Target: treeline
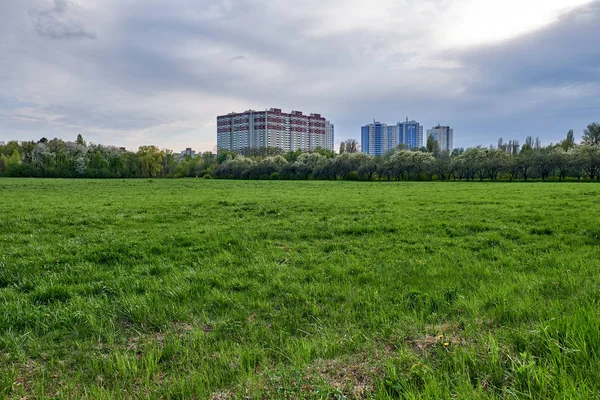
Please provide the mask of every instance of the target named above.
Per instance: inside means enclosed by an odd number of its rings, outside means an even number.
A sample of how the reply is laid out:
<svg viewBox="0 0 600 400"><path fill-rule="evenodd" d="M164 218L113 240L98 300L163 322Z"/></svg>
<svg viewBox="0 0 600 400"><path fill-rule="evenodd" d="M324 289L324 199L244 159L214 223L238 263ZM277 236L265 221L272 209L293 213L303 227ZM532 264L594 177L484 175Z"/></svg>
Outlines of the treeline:
<svg viewBox="0 0 600 400"><path fill-rule="evenodd" d="M360 152L355 139L340 143L340 155L322 149L311 153L292 152L288 153L277 153L277 149L246 150L238 154L227 154L224 160L219 163L213 174L214 178L237 179L299 179L362 180L524 180L536 179L545 180L583 179L600 180L600 125L595 123L589 125L584 132L581 143L577 144L572 130L560 143L543 147L540 140L528 137L523 147L513 140L505 144L501 138L496 147L482 148L455 149L451 152L441 151L437 142L430 137L425 148L408 150L400 146L381 156L373 157Z"/></svg>
<svg viewBox="0 0 600 400"><path fill-rule="evenodd" d="M142 178L200 176L212 174L217 165L218 160L216 156L211 153L204 153L193 158L189 156L182 156L169 150L162 150L155 146L141 146L137 152L132 152L118 147L95 144L86 144L80 134L75 142L64 141L60 139L48 140L44 138L37 142L22 142L12 141L4 145L0 145L0 176L9 177L44 177L67 178Z"/></svg>
<svg viewBox="0 0 600 400"><path fill-rule="evenodd" d="M350 140L341 144L340 155L325 149L318 149L307 154L300 151L286 152L276 148L256 149L245 149L237 153L223 151L217 155L209 152L190 157L159 149L155 146L141 146L137 152L130 152L120 148L93 144L87 145L80 134L75 142L65 142L59 139L47 140L43 138L37 142L13 142L0 146L0 176L42 177L133 178L166 177L195 177L229 179L303 179L356 180L505 180L600 180L600 124L589 124L578 145L571 130L559 144L542 146L539 139L528 138L522 147L516 142L505 143L500 139L497 147L456 149L451 152L441 151L437 143L429 138L426 148L408 150L400 146L381 156L372 157L359 151L356 141Z"/></svg>

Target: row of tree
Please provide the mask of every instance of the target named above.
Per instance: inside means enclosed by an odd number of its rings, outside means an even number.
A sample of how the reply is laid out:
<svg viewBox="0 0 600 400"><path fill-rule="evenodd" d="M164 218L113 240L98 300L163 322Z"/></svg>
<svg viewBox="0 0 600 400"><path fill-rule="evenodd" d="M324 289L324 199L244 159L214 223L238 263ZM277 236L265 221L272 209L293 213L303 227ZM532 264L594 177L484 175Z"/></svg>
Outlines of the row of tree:
<svg viewBox="0 0 600 400"><path fill-rule="evenodd" d="M169 150L161 150L155 146L141 146L137 152L127 151L123 148L93 144L87 145L80 134L75 142L66 142L60 139L48 140L44 138L37 142L22 142L12 141L5 145L0 145L0 176L13 177L46 177L69 178L133 178L195 176L199 174L212 173L217 163L217 158L210 153L203 154L194 158L181 156Z"/></svg>
<svg viewBox="0 0 600 400"><path fill-rule="evenodd" d="M600 180L600 124L589 124L584 133L581 143L577 145L572 130L561 143L543 147L539 139L528 138L522 147L515 142L505 143L500 139L497 147L456 149L451 152L441 151L436 141L429 138L425 147L409 150L400 146L381 156L373 157L360 152L356 140L342 142L339 155L327 149L318 149L312 152L286 152L277 148L245 149L237 153L222 151L218 155L208 152L194 156L184 156L152 146L142 146L136 153L120 148L86 143L80 134L75 142L66 142L59 139L48 140L44 138L37 142L11 142L0 146L0 176L24 177L101 178L198 177L232 179L333 179L366 180L522 180L536 179L547 180L581 179Z"/></svg>
<svg viewBox="0 0 600 400"><path fill-rule="evenodd" d="M455 149L451 152L441 151L439 144L430 136L424 148L408 150L401 145L381 156L373 157L359 152L358 143L352 139L342 142L338 155L323 150L307 153L286 153L263 149L259 156L251 150L236 155L228 154L218 164L213 174L215 178L240 179L340 179L363 180L518 180L539 179L543 180L586 179L600 179L600 125L594 122L585 129L581 143L577 144L572 130L562 142L543 147L539 138L528 137L523 147L516 141L505 142L500 138L497 147L481 148Z"/></svg>

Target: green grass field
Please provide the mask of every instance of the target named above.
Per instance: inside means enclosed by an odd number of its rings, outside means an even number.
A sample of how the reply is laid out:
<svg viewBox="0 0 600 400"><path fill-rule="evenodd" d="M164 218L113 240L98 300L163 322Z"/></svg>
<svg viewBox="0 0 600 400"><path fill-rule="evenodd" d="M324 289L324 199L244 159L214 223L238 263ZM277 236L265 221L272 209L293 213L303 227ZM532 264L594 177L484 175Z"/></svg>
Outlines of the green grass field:
<svg viewBox="0 0 600 400"><path fill-rule="evenodd" d="M591 184L493 183L408 183L169 180L0 180L0 398L335 398L564 398L600 398L600 185Z"/></svg>

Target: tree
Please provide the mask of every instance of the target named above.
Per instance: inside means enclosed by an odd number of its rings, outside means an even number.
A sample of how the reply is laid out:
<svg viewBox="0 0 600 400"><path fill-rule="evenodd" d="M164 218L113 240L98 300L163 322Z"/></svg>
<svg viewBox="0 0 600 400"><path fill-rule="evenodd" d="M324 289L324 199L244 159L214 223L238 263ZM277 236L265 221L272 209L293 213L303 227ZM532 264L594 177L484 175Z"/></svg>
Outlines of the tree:
<svg viewBox="0 0 600 400"><path fill-rule="evenodd" d="M577 165L588 175L590 179L599 178L600 180L600 147L595 146L587 144L589 145L581 145L574 148L572 152L573 159L575 164Z"/></svg>
<svg viewBox="0 0 600 400"><path fill-rule="evenodd" d="M312 171L318 166L323 163L327 158L322 155L318 153L302 153L298 158L295 164L299 166L306 167Z"/></svg>
<svg viewBox="0 0 600 400"><path fill-rule="evenodd" d="M551 152L549 156L553 165L558 169L559 173L559 180L563 180L567 175L570 164L570 158L569 153L566 152L562 146L555 147Z"/></svg>
<svg viewBox="0 0 600 400"><path fill-rule="evenodd" d="M369 180L372 180L374 175L377 170L377 164L374 160L374 159L370 157L364 161L363 162L360 166L357 172L358 172L359 177L363 179L366 178Z"/></svg>
<svg viewBox="0 0 600 400"><path fill-rule="evenodd" d="M244 147L235 153L243 155L247 157L257 157L261 158L266 157L278 155L282 155L285 153L284 150L278 147L258 147L260 148L252 147Z"/></svg>
<svg viewBox="0 0 600 400"><path fill-rule="evenodd" d="M108 171L109 163L104 157L99 149L92 153L90 159L87 170L88 176L97 178L102 177L108 177L109 175Z"/></svg>
<svg viewBox="0 0 600 400"><path fill-rule="evenodd" d="M406 176L407 180L409 178L408 176L410 169L410 164L411 152L407 150L402 150L393 154L389 159L388 163L382 168L379 169L385 173L389 180L393 178L398 180L402 179Z"/></svg>
<svg viewBox="0 0 600 400"><path fill-rule="evenodd" d="M216 167L217 161L216 155L211 152L205 152L201 154L200 159L201 161L199 165L199 169L197 175L201 176L212 175Z"/></svg>
<svg viewBox="0 0 600 400"><path fill-rule="evenodd" d="M440 146L433 136L434 135L429 135L427 139L426 147L428 152L433 154L436 155L440 152Z"/></svg>
<svg viewBox="0 0 600 400"><path fill-rule="evenodd" d="M78 176L83 177L86 173L87 170L86 167L85 159L83 157L79 157L76 161L76 164L75 171Z"/></svg>
<svg viewBox="0 0 600 400"><path fill-rule="evenodd" d="M227 160L215 169L215 177L224 178L231 178L238 179L244 177L252 169L255 164L253 160L242 155L240 155L235 158Z"/></svg>
<svg viewBox="0 0 600 400"><path fill-rule="evenodd" d="M293 163L295 162L302 153L302 151L301 150L298 150L294 151L290 151L283 155L288 162Z"/></svg>
<svg viewBox="0 0 600 400"><path fill-rule="evenodd" d="M163 162L164 152L160 151L157 146L140 146L139 149L138 154L140 170L142 177L157 177L160 173L162 168Z"/></svg>
<svg viewBox="0 0 600 400"><path fill-rule="evenodd" d="M409 152L412 153L412 162L410 167L418 180L421 180L421 175L425 173L429 173L431 167L435 161L435 159L433 155L429 153L423 152Z"/></svg>
<svg viewBox="0 0 600 400"><path fill-rule="evenodd" d="M314 170L312 174L313 178L318 179L336 179L338 172L338 170L335 164L335 159L324 159L324 161L317 166Z"/></svg>
<svg viewBox="0 0 600 400"><path fill-rule="evenodd" d="M82 135L80 134L78 134L76 139L76 143L83 146L86 146L86 142L84 140Z"/></svg>
<svg viewBox="0 0 600 400"><path fill-rule="evenodd" d="M333 165L335 173L336 178L339 177L344 180L348 174L354 170L354 164L352 158L352 154L348 153L344 153L335 158Z"/></svg>
<svg viewBox="0 0 600 400"><path fill-rule="evenodd" d="M507 161L509 157L507 153L500 149L494 149L492 150L487 150L486 157L484 164L488 175L491 180L497 180L499 174L506 165Z"/></svg>
<svg viewBox="0 0 600 400"><path fill-rule="evenodd" d="M575 146L575 143L574 132L571 128L567 134L567 137L560 144L560 145L566 153L569 149Z"/></svg>
<svg viewBox="0 0 600 400"><path fill-rule="evenodd" d="M486 177L486 173L488 169L488 150L482 148L479 146L475 148L476 152L473 152L473 167L475 171L475 174L481 182Z"/></svg>
<svg viewBox="0 0 600 400"><path fill-rule="evenodd" d="M217 158L217 162L218 164L222 164L223 163L229 159L231 159L235 158L236 154L234 152L226 150L220 150L218 153Z"/></svg>
<svg viewBox="0 0 600 400"><path fill-rule="evenodd" d="M449 179L452 172L452 162L450 154L448 151L442 151L436 158L434 163L432 166L432 174L436 174L440 180L445 180Z"/></svg>
<svg viewBox="0 0 600 400"><path fill-rule="evenodd" d="M532 151L534 146L533 142L533 138L530 136L529 135L526 139L526 142L522 147L519 153L520 154L522 154L527 153Z"/></svg>
<svg viewBox="0 0 600 400"><path fill-rule="evenodd" d="M420 181L421 175L427 172L431 178L430 170L435 161L435 159L432 154L426 152L402 150L390 156L389 164L387 173L389 177L393 177L398 180L406 178L406 179L410 179L411 175Z"/></svg>
<svg viewBox="0 0 600 400"><path fill-rule="evenodd" d="M51 151L45 143L48 142L41 142L41 141L35 145L31 152L31 163L35 170L35 174L39 176L46 177L52 176L54 171L56 156L56 154Z"/></svg>
<svg viewBox="0 0 600 400"><path fill-rule="evenodd" d="M284 166L288 164L287 160L281 155L273 156L266 158L256 165L258 169L258 174L261 179L269 179L272 175L272 174L277 172Z"/></svg>
<svg viewBox="0 0 600 400"><path fill-rule="evenodd" d="M4 163L4 174L7 176L17 176L21 175L20 166L22 162L21 159L21 155L17 149L15 148L13 151L12 155L8 156L3 155Z"/></svg>
<svg viewBox="0 0 600 400"><path fill-rule="evenodd" d="M162 175L164 176L168 176L170 177L175 176L177 170L176 166L175 155L172 150L165 150L167 151L163 151L164 157L163 156Z"/></svg>
<svg viewBox="0 0 600 400"><path fill-rule="evenodd" d="M336 155L334 151L321 147L317 147L313 152L321 155L327 158L334 158Z"/></svg>
<svg viewBox="0 0 600 400"><path fill-rule="evenodd" d="M600 124L596 123L590 123L584 131L582 139L582 144L587 145L595 146L600 147Z"/></svg>
<svg viewBox="0 0 600 400"><path fill-rule="evenodd" d="M12 154L10 160L11 163L14 164L20 164L21 162L21 154L17 151L19 150L15 149Z"/></svg>
<svg viewBox="0 0 600 400"><path fill-rule="evenodd" d="M532 158L533 165L542 178L542 180L546 180L550 176L553 174L555 168L554 159L550 154L550 148L545 148L537 150L533 153Z"/></svg>
<svg viewBox="0 0 600 400"><path fill-rule="evenodd" d="M142 177L141 174L139 164L139 157L138 153L134 152L125 152L120 156L121 160L121 164L123 167L123 172L121 176L131 178Z"/></svg>
<svg viewBox="0 0 600 400"><path fill-rule="evenodd" d="M533 164L533 158L531 152L525 152L521 151L519 155L515 157L516 164L519 171L525 181L529 178L529 173L531 168ZM523 149L525 149L527 145L523 145Z"/></svg>
<svg viewBox="0 0 600 400"><path fill-rule="evenodd" d="M509 157L507 163L506 161L505 170L508 173L510 181L512 181L518 176L520 169L519 163L517 157L519 156L511 155L513 156Z"/></svg>
<svg viewBox="0 0 600 400"><path fill-rule="evenodd" d="M522 176L525 181L530 177L530 171L533 164L533 160L535 152L534 147L535 145L532 137L530 136L526 138L526 143L522 147L519 153L515 158L516 164L519 172Z"/></svg>
<svg viewBox="0 0 600 400"><path fill-rule="evenodd" d="M359 151L360 147L358 143L355 139L346 139L348 140L342 142L340 145L340 154L347 153L356 153Z"/></svg>
<svg viewBox="0 0 600 400"><path fill-rule="evenodd" d="M479 172L480 180L485 170L485 155L481 153L486 150L479 148L469 148L462 153L459 157L460 161L457 166L460 168L460 173L461 177L465 177L467 181L474 180L476 176Z"/></svg>
<svg viewBox="0 0 600 400"><path fill-rule="evenodd" d="M465 149L463 148L454 148L451 153L451 157L453 158L458 157L464 153L465 151Z"/></svg>
<svg viewBox="0 0 600 400"><path fill-rule="evenodd" d="M298 168L296 164L292 163L288 163L280 168L279 173L280 180L281 179L296 179L301 177L298 174ZM305 177L302 179L306 179Z"/></svg>
<svg viewBox="0 0 600 400"><path fill-rule="evenodd" d="M371 158L370 156L364 153L345 153L338 156L334 161L334 165L336 173L336 176L338 176L342 179L346 179L350 173L358 171L361 165Z"/></svg>

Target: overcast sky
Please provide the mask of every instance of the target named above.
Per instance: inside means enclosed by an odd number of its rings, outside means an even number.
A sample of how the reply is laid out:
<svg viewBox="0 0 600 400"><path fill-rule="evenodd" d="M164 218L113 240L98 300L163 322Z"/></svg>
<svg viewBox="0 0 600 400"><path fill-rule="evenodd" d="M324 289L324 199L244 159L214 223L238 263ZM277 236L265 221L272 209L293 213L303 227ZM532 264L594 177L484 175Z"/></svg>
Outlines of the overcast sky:
<svg viewBox="0 0 600 400"><path fill-rule="evenodd" d="M0 0L0 140L37 140L43 136L73 140L81 132L87 141L134 148L147 143L179 151L187 147L205 151L216 146L216 116L233 111L272 108L320 113L336 125L336 143L345 138L360 138L360 126L375 119L392 124L409 116L428 128L439 123L453 127L455 147L495 144L501 135L505 140L539 136L545 144L559 141L573 128L578 138L586 125L600 119L600 0L101 0Z"/></svg>

